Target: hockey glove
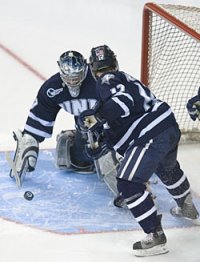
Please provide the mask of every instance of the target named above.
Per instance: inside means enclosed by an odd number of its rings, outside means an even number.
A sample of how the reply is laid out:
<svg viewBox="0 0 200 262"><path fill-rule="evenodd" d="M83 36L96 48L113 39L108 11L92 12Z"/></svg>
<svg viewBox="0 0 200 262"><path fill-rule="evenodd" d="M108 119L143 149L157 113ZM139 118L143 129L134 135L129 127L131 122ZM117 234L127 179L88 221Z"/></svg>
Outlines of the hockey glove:
<svg viewBox="0 0 200 262"><path fill-rule="evenodd" d="M23 172L30 172L35 170L35 167L37 160L39 148L39 144L34 137L33 138L30 134L24 133L24 134L19 130L15 131L17 132L13 132L14 136L14 138L17 142L17 146L15 154L13 161L13 163L18 174L21 176ZM10 176L13 177L13 170L10 171Z"/></svg>
<svg viewBox="0 0 200 262"><path fill-rule="evenodd" d="M197 96L195 97L190 100L189 101L187 105L187 109L190 117L194 122L197 118L200 120L200 100L196 100L198 99Z"/></svg>
<svg viewBox="0 0 200 262"><path fill-rule="evenodd" d="M79 115L78 119L78 123L79 127L83 132L87 132L89 130L93 131L97 129L98 127L103 125L106 121L97 113L96 113L94 109L89 109L84 111Z"/></svg>
<svg viewBox="0 0 200 262"><path fill-rule="evenodd" d="M93 144L92 148L90 144L86 145L85 150L87 156L92 159L95 160L99 159L101 157L109 152L109 148L107 146L106 142L102 140L103 141L97 142L95 143L95 147Z"/></svg>
<svg viewBox="0 0 200 262"><path fill-rule="evenodd" d="M105 143L104 145L100 146L96 147L98 148L93 149L89 147L86 146L85 151L87 156L92 159L95 160L99 159L99 158L108 153L109 150L108 149Z"/></svg>

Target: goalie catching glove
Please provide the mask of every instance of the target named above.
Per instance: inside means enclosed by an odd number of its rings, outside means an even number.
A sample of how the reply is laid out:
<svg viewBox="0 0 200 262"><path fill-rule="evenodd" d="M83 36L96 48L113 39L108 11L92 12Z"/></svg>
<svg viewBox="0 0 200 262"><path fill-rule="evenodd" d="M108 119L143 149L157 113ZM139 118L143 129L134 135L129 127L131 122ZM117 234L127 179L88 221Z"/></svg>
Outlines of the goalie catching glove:
<svg viewBox="0 0 200 262"><path fill-rule="evenodd" d="M37 140L29 134L25 133L24 134L19 130L15 131L17 132L13 132L14 139L17 141L17 145L13 161L13 164L15 168L15 170L18 174L20 178L23 172L31 172L35 170L39 149L39 144ZM10 174L11 177L14 177L14 170L11 169Z"/></svg>

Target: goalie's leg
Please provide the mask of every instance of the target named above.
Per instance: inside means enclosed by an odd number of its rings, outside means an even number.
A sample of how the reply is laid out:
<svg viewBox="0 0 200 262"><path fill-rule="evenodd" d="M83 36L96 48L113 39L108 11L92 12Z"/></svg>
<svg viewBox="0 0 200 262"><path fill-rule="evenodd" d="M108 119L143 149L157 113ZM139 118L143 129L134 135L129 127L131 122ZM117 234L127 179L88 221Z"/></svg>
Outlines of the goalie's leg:
<svg viewBox="0 0 200 262"><path fill-rule="evenodd" d="M114 150L108 149L108 148L104 140L102 135L103 135L102 131L100 130L93 132L89 130L88 130L87 134L88 138L88 146L90 149L89 151L91 156L94 160L94 162L97 174L100 179L102 179L115 196L113 203L116 207L126 207L126 205L123 198L119 193L117 187L117 179L116 181L117 172L118 168L119 168L121 156L117 154Z"/></svg>
<svg viewBox="0 0 200 262"><path fill-rule="evenodd" d="M117 172L119 165L120 161L115 152L113 151L109 151L108 153L102 156L98 159L95 161L98 162L98 167L97 171L98 173L98 177L102 178L103 180L109 188L114 194L117 198L119 195L119 193L117 187L117 182L116 178Z"/></svg>
<svg viewBox="0 0 200 262"><path fill-rule="evenodd" d="M77 172L86 173L95 173L93 160L89 159L84 153L84 149L86 141L84 139L83 135L77 130L65 130L58 134L57 138L56 153L56 165L61 169L67 169L71 170L71 169Z"/></svg>

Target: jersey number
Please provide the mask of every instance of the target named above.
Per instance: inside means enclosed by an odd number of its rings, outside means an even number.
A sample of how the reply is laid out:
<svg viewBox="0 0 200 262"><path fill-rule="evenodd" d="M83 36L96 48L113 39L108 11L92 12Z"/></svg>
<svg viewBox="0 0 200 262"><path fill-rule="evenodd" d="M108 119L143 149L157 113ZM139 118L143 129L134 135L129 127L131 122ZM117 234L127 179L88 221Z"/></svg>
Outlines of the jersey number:
<svg viewBox="0 0 200 262"><path fill-rule="evenodd" d="M118 84L116 87L112 88L111 89L111 93L114 94L118 92L124 92L125 90L125 86L121 84Z"/></svg>

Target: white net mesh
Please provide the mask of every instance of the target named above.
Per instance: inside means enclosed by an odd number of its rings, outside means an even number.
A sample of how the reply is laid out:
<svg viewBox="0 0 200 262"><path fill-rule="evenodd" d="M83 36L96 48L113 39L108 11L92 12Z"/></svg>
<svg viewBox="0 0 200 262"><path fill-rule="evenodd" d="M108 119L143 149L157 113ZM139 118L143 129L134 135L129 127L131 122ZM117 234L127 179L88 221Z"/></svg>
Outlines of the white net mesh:
<svg viewBox="0 0 200 262"><path fill-rule="evenodd" d="M197 94L198 88L200 85L200 41L177 27L172 21L168 21L161 16L153 12L150 12L149 21L149 34L148 39L149 43L148 50L148 78L149 86L156 96L161 99L166 101L172 107L181 130L183 134L188 133L191 141L192 140L200 139L200 122L198 121L193 122L187 113L186 106L187 100ZM196 8L171 5L158 5L173 16L189 26L198 33L200 32L200 9Z"/></svg>

